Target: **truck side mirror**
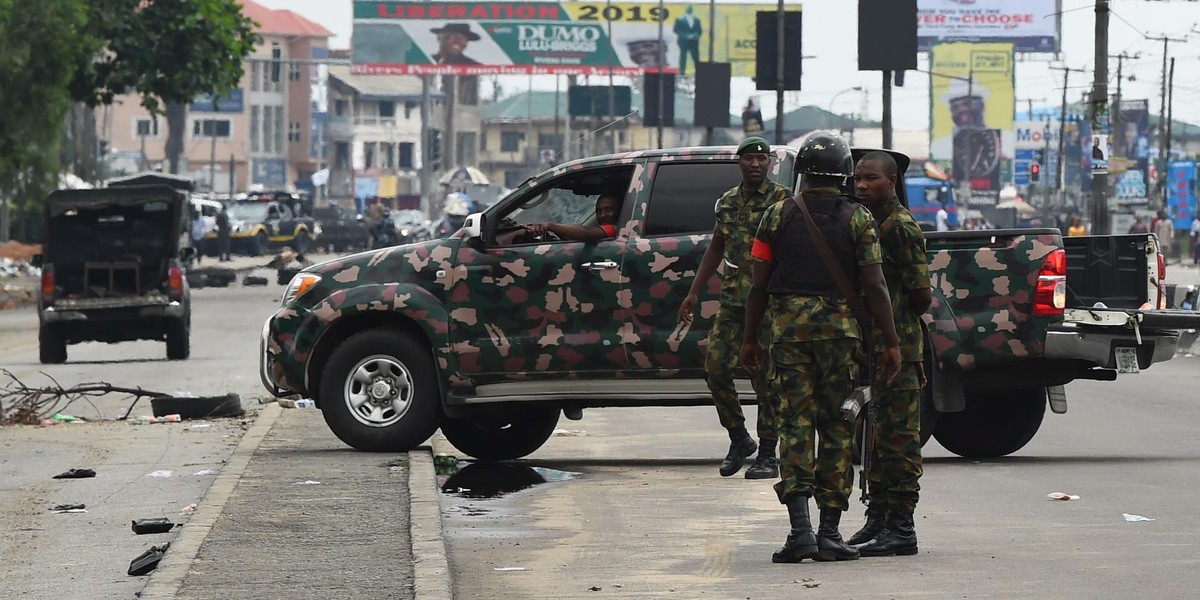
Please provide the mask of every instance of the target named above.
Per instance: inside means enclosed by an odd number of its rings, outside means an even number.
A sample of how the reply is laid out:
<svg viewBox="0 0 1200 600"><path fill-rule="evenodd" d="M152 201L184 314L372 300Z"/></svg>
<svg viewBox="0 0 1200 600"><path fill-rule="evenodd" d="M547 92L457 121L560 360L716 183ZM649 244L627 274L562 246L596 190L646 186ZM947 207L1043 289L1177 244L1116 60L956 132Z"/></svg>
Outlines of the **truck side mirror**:
<svg viewBox="0 0 1200 600"><path fill-rule="evenodd" d="M29 262L33 267L40 268L43 266L43 255L39 253L31 256Z"/></svg>
<svg viewBox="0 0 1200 600"><path fill-rule="evenodd" d="M468 239L476 239L481 238L484 224L484 213L474 213L467 216L462 227L464 233L464 237Z"/></svg>

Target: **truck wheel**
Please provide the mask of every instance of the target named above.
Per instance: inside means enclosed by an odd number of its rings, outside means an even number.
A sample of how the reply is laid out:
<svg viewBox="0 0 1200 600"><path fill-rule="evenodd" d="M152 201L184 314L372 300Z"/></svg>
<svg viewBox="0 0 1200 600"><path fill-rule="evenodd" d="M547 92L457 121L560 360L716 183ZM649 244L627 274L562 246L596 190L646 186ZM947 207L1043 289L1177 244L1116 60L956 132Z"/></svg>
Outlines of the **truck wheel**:
<svg viewBox="0 0 1200 600"><path fill-rule="evenodd" d="M979 391L967 390L966 409L961 412L941 414L934 436L941 445L954 454L968 458L993 458L1008 455L1021 449L1034 437L1042 422L1047 402L1045 388L1022 388L1002 391Z"/></svg>
<svg viewBox="0 0 1200 600"><path fill-rule="evenodd" d="M42 364L61 364L67 362L67 344L65 338L59 329L50 325L43 325L39 330L39 359Z"/></svg>
<svg viewBox="0 0 1200 600"><path fill-rule="evenodd" d="M560 410L556 408L526 406L507 409L501 413L471 418L448 418L443 421L441 428L443 434L452 445L462 452L477 459L487 461L497 461L521 458L534 452L550 438L559 420Z"/></svg>
<svg viewBox="0 0 1200 600"><path fill-rule="evenodd" d="M190 329L185 321L181 319L170 321L167 327L166 338L166 344L167 358L170 360L184 360L190 357Z"/></svg>
<svg viewBox="0 0 1200 600"><path fill-rule="evenodd" d="M303 230L298 232L293 242L293 248L297 254L304 254L308 251L310 244L310 238L308 232Z"/></svg>
<svg viewBox="0 0 1200 600"><path fill-rule="evenodd" d="M264 232L260 231L253 239L251 243L251 256L261 256L267 253L269 245L269 240L267 234Z"/></svg>
<svg viewBox="0 0 1200 600"><path fill-rule="evenodd" d="M394 329L372 329L352 336L335 349L327 362L320 383L320 406L326 423L337 437L355 449L371 452L404 452L419 446L436 431L441 413L437 370L428 346L409 333Z"/></svg>

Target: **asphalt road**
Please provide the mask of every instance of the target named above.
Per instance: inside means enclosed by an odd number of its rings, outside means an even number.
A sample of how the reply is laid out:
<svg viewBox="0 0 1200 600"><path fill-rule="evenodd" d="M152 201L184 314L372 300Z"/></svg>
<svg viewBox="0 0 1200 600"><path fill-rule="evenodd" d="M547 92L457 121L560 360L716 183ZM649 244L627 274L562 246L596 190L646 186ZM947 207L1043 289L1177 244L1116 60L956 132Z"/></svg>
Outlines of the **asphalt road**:
<svg viewBox="0 0 1200 600"><path fill-rule="evenodd" d="M535 472L549 482L496 498L474 499L467 492L441 495L456 598L522 599L561 598L1073 598L1195 598L1200 584L1200 515L1196 511L1200 482L1200 394L1200 358L1179 358L1114 382L1077 382L1068 386L1069 413L1047 415L1038 436L1019 453L999 460L961 460L930 441L917 520L921 554L911 557L863 559L844 563L771 564L769 555L782 544L788 528L786 509L777 502L769 480L723 479L716 472L728 442L711 409L594 409L579 422L559 421L560 433L522 464L539 470L508 474L506 484L456 479L451 488L519 488ZM844 536L853 533L863 521L856 493L841 526ZM1079 495L1076 501L1049 501L1052 491ZM434 451L455 452L439 435ZM1154 521L1127 522L1122 513L1144 516Z"/></svg>
<svg viewBox="0 0 1200 600"><path fill-rule="evenodd" d="M192 357L185 361L166 361L163 342L141 342L112 345L90 343L68 347L68 364L47 366L37 363L37 315L32 308L0 311L0 365L29 385L47 385L49 375L64 386L99 381L172 393L180 391L202 396L238 393L250 414L246 418L139 426L113 420L129 411L130 401L118 395L61 408L64 412L94 421L82 424L63 424L50 427L14 426L0 427L0 563L4 569L4 598L57 599L132 598L145 584L146 578L126 575L130 561L154 544L172 540L177 533L137 536L131 530L132 519L166 516L181 524L189 519L180 510L202 498L257 411L259 398L266 395L257 376L258 333L265 318L276 308L282 289L271 276L268 287L193 290ZM71 468L91 468L98 472L94 479L54 480L52 476ZM48 509L59 503L85 503L87 513L54 514ZM148 399L140 402L131 414L151 415ZM261 263L265 259L244 259L235 267ZM171 471L170 477L150 477L154 471ZM11 383L0 375L0 386Z"/></svg>

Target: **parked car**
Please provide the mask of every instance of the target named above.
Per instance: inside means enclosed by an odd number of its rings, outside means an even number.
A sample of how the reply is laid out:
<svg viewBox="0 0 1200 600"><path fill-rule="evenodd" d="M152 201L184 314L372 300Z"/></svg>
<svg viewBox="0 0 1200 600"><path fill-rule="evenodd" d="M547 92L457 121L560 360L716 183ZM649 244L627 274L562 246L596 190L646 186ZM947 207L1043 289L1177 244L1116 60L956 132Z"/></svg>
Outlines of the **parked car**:
<svg viewBox="0 0 1200 600"><path fill-rule="evenodd" d="M408 209L391 211L389 216L395 226L400 244L404 244L429 240L433 237L430 221L426 217L425 213L419 210Z"/></svg>
<svg viewBox="0 0 1200 600"><path fill-rule="evenodd" d="M315 399L329 428L348 445L366 451L402 451L423 443L437 428L462 452L481 459L512 459L532 453L550 437L561 415L574 420L593 407L711 405L703 369L706 339L718 304L719 278L710 280L691 326L679 326L675 317L712 235L714 199L742 178L732 146L649 151L581 159L553 168L527 181L487 210L469 216L461 230L450 238L355 255L308 267L291 280L278 310L262 327L260 374L265 387L276 396L298 394ZM1162 256L1153 235L1076 238L1066 246L1057 228L927 233L934 302L927 315L926 372L929 381L922 404L922 440L934 435L945 448L962 456L995 457L1018 451L1036 434L1048 403L1055 413L1066 412L1064 384L1077 379L1109 380L1173 358L1181 329L1200 326L1200 313L1164 310ZM625 195L616 238L589 244L529 235L524 226L542 221L595 224L594 203L599 194L616 189ZM775 149L771 178L793 187L795 148ZM893 152L903 174L909 158ZM1114 255L1127 262L1113 273ZM907 203L903 180L896 192ZM755 402L745 385L743 402Z"/></svg>
<svg viewBox="0 0 1200 600"><path fill-rule="evenodd" d="M190 226L185 193L164 185L110 187L90 190L58 190L44 199L45 235L43 254L34 259L43 268L38 297L39 337L39 358L42 363L66 363L68 345L89 341L112 343L137 340L165 341L167 359L180 360L190 356L190 291L183 271L195 252L190 245Z"/></svg>
<svg viewBox="0 0 1200 600"><path fill-rule="evenodd" d="M321 231L319 245L334 252L343 252L349 250L358 250L367 248L369 241L368 228L363 218L352 209L339 206L327 206L314 209L313 216Z"/></svg>
<svg viewBox="0 0 1200 600"><path fill-rule="evenodd" d="M227 209L231 227L230 248L233 253L260 256L272 250L289 247L300 253L306 253L321 232L314 217L299 216L293 212L294 202L287 200L270 200L248 199L234 202ZM205 235L203 245L205 255L216 255L217 235L215 231Z"/></svg>

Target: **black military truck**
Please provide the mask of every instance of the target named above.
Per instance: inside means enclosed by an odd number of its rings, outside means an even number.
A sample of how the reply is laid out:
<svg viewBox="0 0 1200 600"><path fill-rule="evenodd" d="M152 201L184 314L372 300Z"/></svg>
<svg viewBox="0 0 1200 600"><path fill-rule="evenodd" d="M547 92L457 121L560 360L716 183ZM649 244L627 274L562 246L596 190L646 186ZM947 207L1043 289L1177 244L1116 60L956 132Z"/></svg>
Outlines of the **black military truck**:
<svg viewBox="0 0 1200 600"><path fill-rule="evenodd" d="M34 258L43 268L38 297L39 333L39 354L41 363L64 363L67 359L67 345L90 341L113 343L137 340L165 340L168 360L187 359L190 353L190 294L183 267L195 254L190 246L188 200L184 192L164 184L149 185L131 185L85 190L61 190L51 193L44 202L45 236L42 255Z"/></svg>

